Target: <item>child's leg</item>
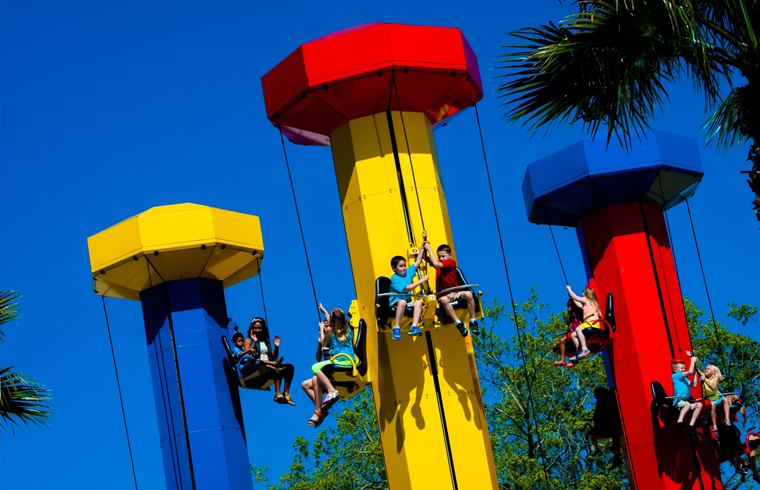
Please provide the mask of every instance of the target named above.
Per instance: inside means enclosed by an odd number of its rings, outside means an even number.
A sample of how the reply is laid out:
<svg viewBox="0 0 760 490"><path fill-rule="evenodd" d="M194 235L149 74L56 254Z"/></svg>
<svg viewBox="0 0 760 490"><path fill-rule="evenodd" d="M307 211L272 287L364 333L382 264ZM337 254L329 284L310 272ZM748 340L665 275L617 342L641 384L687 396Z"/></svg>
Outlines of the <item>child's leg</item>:
<svg viewBox="0 0 760 490"><path fill-rule="evenodd" d="M407 306L407 301L403 300L401 300L396 303L397 311L396 310L395 326L399 326L402 319Z"/></svg>
<svg viewBox="0 0 760 490"><path fill-rule="evenodd" d="M562 338L560 341L560 357L559 361L561 362L565 362L566 358L565 352L566 350L566 338Z"/></svg>
<svg viewBox="0 0 760 490"><path fill-rule="evenodd" d="M302 388L312 402L316 404L315 386L318 382L316 376L302 382Z"/></svg>
<svg viewBox="0 0 760 490"><path fill-rule="evenodd" d="M576 354L579 350L579 343L578 336L576 332L573 332L571 335L571 339L573 342L576 350Z"/></svg>
<svg viewBox="0 0 760 490"><path fill-rule="evenodd" d="M730 420L730 405L729 401L727 397L724 397L723 402L724 411L725 415L725 420L728 424Z"/></svg>
<svg viewBox="0 0 760 490"><path fill-rule="evenodd" d="M448 297L442 297L439 301L443 309L450 317L452 319L456 322L460 321ZM417 304L419 302L415 302L415 309ZM414 323L417 324L416 320Z"/></svg>
<svg viewBox="0 0 760 490"><path fill-rule="evenodd" d="M696 408L693 411L693 412L690 423L693 426L698 418L702 409L702 404L700 403L701 404L697 404Z"/></svg>
<svg viewBox="0 0 760 490"><path fill-rule="evenodd" d="M743 416L743 421L745 425L747 422L747 418L746 409L743 405L740 409L740 413L741 412Z"/></svg>
<svg viewBox="0 0 760 490"><path fill-rule="evenodd" d="M316 374L317 377L324 387L327 393L332 393L336 391L330 381L327 377L322 371L318 371Z"/></svg>
<svg viewBox="0 0 760 490"><path fill-rule="evenodd" d="M691 404L687 403L681 408L679 415L679 417L677 421L678 423L682 423L686 415L689 411L690 409L690 405Z"/></svg>
<svg viewBox="0 0 760 490"><path fill-rule="evenodd" d="M578 326L580 327L576 328L575 333L576 333L581 346L582 351L583 350L587 349L585 337L582 332L583 328L584 327Z"/></svg>
<svg viewBox="0 0 760 490"><path fill-rule="evenodd" d="M716 422L717 415L716 408L717 408L716 405L715 405L711 403L711 411L710 415L712 423L713 428L714 427L717 425Z"/></svg>
<svg viewBox="0 0 760 490"><path fill-rule="evenodd" d="M465 291L461 296L466 299L469 315L470 313L470 319L473 320L475 319L475 302L473 293L469 291Z"/></svg>
<svg viewBox="0 0 760 490"><path fill-rule="evenodd" d="M417 325L419 322L421 315L422 307L422 303L419 301L414 301L413 306L414 310L413 317L413 325ZM453 312L453 307L452 310Z"/></svg>

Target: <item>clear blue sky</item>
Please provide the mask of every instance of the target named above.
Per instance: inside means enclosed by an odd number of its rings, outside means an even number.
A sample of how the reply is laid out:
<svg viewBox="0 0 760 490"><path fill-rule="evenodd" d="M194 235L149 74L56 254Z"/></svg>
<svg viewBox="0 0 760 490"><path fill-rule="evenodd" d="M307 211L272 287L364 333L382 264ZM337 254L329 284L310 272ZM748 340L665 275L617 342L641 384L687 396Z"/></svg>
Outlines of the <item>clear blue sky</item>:
<svg viewBox="0 0 760 490"><path fill-rule="evenodd" d="M568 8L555 1L479 3L387 1L381 4L292 2L3 2L2 7L2 72L0 232L0 287L23 292L22 318L6 330L9 340L2 345L2 366L12 365L50 387L55 397L51 427L2 432L2 484L4 488L98 488L129 489L133 486L101 300L92 293L86 237L156 205L192 202L260 216L267 253L263 273L271 329L283 337L282 353L297 368L296 379L306 379L313 356L314 313L306 266L278 136L265 117L260 77L299 45L336 30L373 21L461 27L479 59L486 92L480 109L515 293L523 301L533 283L556 309L564 304L564 284L548 229L527 223L520 188L526 165L583 138L578 130L562 129L545 138L532 138L520 127L504 125L492 93L496 71L491 69L508 30L560 19ZM739 171L749 167L744 146L723 156L709 149L702 152L706 176L691 204L717 317L724 320L728 301L759 303L758 224L749 206L753 197ZM508 297L474 115L471 110L435 134L459 259L470 280L481 284L487 298ZM328 307L346 307L354 294L330 150L326 148L288 146L320 300ZM141 313L137 302L109 300L108 304L140 488L165 488ZM297 408L274 405L270 393L242 393L246 430L262 437L249 451L250 462L269 467L274 480L292 460L291 443L296 435L315 436L305 423L312 411L300 389L294 391ZM669 212L684 294L708 308L685 206ZM672 89L672 99L654 128L696 138L705 115L702 101L687 83ZM229 313L242 324L262 312L258 281L249 281L226 290ZM556 230L562 256L573 286L586 283L574 230Z"/></svg>

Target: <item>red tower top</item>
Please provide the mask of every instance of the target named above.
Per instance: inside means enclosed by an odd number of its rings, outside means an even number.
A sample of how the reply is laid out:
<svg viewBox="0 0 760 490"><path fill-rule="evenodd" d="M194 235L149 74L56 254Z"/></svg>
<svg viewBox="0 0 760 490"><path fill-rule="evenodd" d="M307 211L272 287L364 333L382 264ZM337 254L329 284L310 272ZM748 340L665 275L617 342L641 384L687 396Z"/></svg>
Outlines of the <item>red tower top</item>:
<svg viewBox="0 0 760 490"><path fill-rule="evenodd" d="M479 101L482 97L482 86L475 54L458 28L451 28L380 23L371 23L336 32L302 45L261 78L268 119L281 127L290 140L298 144L329 145L329 135L348 121L390 109L425 113L432 124L436 124Z"/></svg>

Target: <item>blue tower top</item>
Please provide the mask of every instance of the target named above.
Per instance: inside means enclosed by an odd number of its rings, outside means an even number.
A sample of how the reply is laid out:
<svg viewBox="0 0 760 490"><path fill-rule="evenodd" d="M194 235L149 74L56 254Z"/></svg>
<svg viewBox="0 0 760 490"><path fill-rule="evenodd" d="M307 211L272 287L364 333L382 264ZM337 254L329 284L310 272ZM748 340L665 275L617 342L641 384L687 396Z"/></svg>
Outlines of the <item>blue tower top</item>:
<svg viewBox="0 0 760 490"><path fill-rule="evenodd" d="M591 141L586 139L528 165L522 187L528 219L531 223L576 227L581 217L608 206L642 201L662 204L665 209L669 209L692 196L704 173L696 140L653 130L642 143L636 142L629 152L622 147L610 145L608 149L604 140Z"/></svg>

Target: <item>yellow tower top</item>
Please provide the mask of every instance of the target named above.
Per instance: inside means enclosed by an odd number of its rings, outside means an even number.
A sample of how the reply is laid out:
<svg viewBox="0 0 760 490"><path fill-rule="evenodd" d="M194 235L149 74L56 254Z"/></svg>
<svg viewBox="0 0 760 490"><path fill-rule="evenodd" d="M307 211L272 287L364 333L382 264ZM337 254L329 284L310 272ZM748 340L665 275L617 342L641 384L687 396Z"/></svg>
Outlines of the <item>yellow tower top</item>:
<svg viewBox="0 0 760 490"><path fill-rule="evenodd" d="M182 204L154 207L88 238L88 244L95 294L139 301L141 291L161 282L199 277L220 280L225 288L254 276L259 272L264 249L259 217L195 204Z"/></svg>

